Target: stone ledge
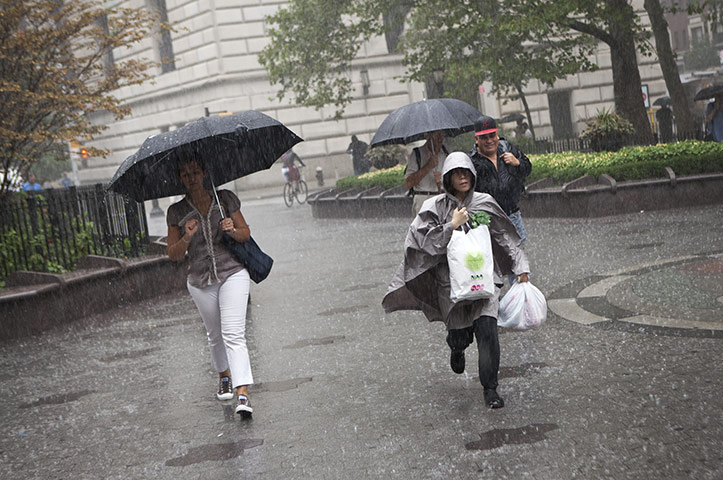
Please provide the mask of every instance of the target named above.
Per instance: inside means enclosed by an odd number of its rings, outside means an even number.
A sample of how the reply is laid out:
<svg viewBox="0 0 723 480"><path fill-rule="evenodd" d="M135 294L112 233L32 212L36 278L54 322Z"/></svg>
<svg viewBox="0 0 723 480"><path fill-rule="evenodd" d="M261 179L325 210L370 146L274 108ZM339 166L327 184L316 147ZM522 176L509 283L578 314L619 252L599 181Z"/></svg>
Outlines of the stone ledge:
<svg viewBox="0 0 723 480"><path fill-rule="evenodd" d="M33 272L16 272L8 277L8 287L0 290L0 339L16 338L38 334L49 328L126 304L185 289L186 279L184 262L173 262L164 254L125 260L94 256L80 260L78 264L87 267L63 274L49 274Z"/></svg>
<svg viewBox="0 0 723 480"><path fill-rule="evenodd" d="M636 181L618 182L608 175L602 175L599 179L589 176L584 176L560 186L556 186L548 179L543 179L528 186L520 201L520 208L524 217L601 217L648 210L656 210L723 203L723 173L677 177L671 168L666 168L668 178ZM308 200L315 218L375 218L392 217L411 218L412 200L401 186L386 191L353 189L341 192L331 189L310 196Z"/></svg>

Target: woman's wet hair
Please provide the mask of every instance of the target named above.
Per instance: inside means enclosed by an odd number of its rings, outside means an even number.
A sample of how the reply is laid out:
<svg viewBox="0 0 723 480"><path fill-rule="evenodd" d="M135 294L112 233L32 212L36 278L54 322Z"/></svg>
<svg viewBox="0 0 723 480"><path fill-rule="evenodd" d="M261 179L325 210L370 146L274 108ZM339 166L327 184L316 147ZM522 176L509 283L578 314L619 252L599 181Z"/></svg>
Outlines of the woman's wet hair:
<svg viewBox="0 0 723 480"><path fill-rule="evenodd" d="M454 195L455 191L452 185L452 173L458 170L463 170L467 171L472 179L475 178L473 174L468 168L462 167L457 167L447 172L443 177L443 187L445 191L453 195ZM471 186L474 188L474 185Z"/></svg>
<svg viewBox="0 0 723 480"><path fill-rule="evenodd" d="M181 170L185 165L190 164L195 164L199 166L202 171L206 172L206 169L204 163L200 157L194 156L182 156L176 164L176 173L179 178L180 176Z"/></svg>

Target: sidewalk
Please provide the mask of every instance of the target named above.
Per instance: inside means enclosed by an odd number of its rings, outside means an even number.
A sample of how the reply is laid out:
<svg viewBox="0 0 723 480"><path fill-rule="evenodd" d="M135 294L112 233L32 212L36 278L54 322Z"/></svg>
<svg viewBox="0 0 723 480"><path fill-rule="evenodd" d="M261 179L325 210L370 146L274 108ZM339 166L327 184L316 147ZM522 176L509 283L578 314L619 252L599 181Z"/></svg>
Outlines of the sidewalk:
<svg viewBox="0 0 723 480"><path fill-rule="evenodd" d="M545 325L530 332L501 331L500 393L507 403L502 410L485 408L476 368L476 348L466 349L467 372L452 374L443 326L429 323L417 311L384 315L379 303L400 260L407 223L396 219L315 220L306 204L287 208L280 199L260 195L246 201L244 212L260 245L276 259L270 277L261 284L252 284L247 331L255 384L249 390L255 411L253 421L241 422L230 403L214 400L217 378L210 368L204 330L191 298L183 291L79 320L32 338L0 342L1 478L41 479L205 479L209 478L272 479L534 479L717 479L723 476L720 451L723 447L723 378L719 373L721 336L706 333L722 322L723 205L587 219L526 219L533 282L548 298L550 307ZM643 318L673 319L677 324L649 326ZM573 303L583 311L566 311L559 306Z"/></svg>

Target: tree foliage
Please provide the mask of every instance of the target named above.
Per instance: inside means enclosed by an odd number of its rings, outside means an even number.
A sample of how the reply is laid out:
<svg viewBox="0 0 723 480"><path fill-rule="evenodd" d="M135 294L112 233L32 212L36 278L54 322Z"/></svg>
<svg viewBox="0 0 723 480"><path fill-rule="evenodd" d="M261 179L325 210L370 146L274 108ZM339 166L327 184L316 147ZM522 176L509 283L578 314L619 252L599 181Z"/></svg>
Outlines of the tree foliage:
<svg viewBox="0 0 723 480"><path fill-rule="evenodd" d="M0 171L7 172L15 171L26 172L43 152L52 151L51 147L72 140L88 140L103 131L107 126L92 124L87 115L98 111L110 112L121 119L131 110L112 94L120 87L140 83L149 78L148 68L154 63L144 60L127 59L113 62L109 61L112 50L129 46L148 36L157 25L157 18L147 10L104 6L105 2L98 0L0 0L0 110L4 113L0 118ZM0 197L7 192L9 181L6 175L0 185ZM107 151L89 148L91 155L105 155Z"/></svg>
<svg viewBox="0 0 723 480"><path fill-rule="evenodd" d="M403 55L407 79L425 81L435 69L443 68L445 73L445 89L451 95L466 99L465 91L486 80L491 82L495 92L525 99L523 89L532 78L549 85L568 75L595 68L591 54L595 45L605 43L610 49L616 110L633 124L640 139L653 138L642 97L637 54L652 55L651 32L642 23L630 0L343 0L291 0L287 8L268 18L271 40L259 59L269 72L271 82L280 84L278 98L293 97L298 103L318 108L331 104L336 106L338 116L352 99L351 65L363 42L393 29L384 20L393 13L407 12L406 27L399 50Z"/></svg>
<svg viewBox="0 0 723 480"><path fill-rule="evenodd" d="M595 42L570 30L556 30L528 13L525 3L518 0L491 0L450 2L445 0L427 0L418 2L409 19L409 28L404 41L404 61L411 79L422 81L436 68L444 69L448 95L464 98L468 90L485 81L491 82L493 93L522 99L530 126L532 122L523 90L531 80L535 79L551 87L556 80L578 72L596 70L597 66L590 61Z"/></svg>
<svg viewBox="0 0 723 480"><path fill-rule="evenodd" d="M270 82L282 85L277 95L279 100L292 95L297 103L319 109L326 105L337 106L337 116L341 115L344 106L350 102L353 88L350 76L351 64L359 51L363 42L383 32L383 22L378 14L369 15L367 11L370 1L334 0L292 0L287 6L268 18L270 42L259 55L259 61L268 70ZM384 12L390 11L385 7Z"/></svg>
<svg viewBox="0 0 723 480"><path fill-rule="evenodd" d="M521 2L514 0L449 1L441 0L367 0L349 1L313 0L292 0L288 6L267 19L271 41L259 57L269 74L270 82L280 84L278 98L293 97L297 103L318 108L331 104L336 105L338 117L352 98L351 66L363 43L376 35L398 32L400 12L407 14L407 28L399 46L407 70L406 78L424 82L437 67L445 69L445 85L451 95L466 99L469 89L488 79L498 92L521 94L521 88L533 77L548 85L570 73L595 68L588 57L593 44L566 32L554 32L531 17L516 10Z"/></svg>

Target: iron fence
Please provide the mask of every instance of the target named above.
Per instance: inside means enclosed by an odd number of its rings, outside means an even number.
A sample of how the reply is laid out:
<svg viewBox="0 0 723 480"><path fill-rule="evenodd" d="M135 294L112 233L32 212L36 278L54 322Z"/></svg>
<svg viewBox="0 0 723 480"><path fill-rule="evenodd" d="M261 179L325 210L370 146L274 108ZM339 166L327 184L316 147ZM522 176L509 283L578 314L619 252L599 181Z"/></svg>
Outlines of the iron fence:
<svg viewBox="0 0 723 480"><path fill-rule="evenodd" d="M72 270L80 257L90 254L118 257L137 257L143 254L149 241L144 204L135 202L115 193L105 191L101 183L92 186L51 189L31 193L19 192L4 198L0 211L0 278L4 278L18 270L57 272Z"/></svg>

